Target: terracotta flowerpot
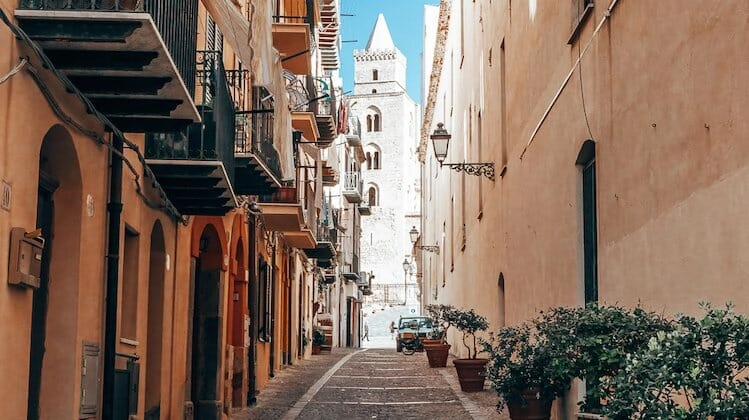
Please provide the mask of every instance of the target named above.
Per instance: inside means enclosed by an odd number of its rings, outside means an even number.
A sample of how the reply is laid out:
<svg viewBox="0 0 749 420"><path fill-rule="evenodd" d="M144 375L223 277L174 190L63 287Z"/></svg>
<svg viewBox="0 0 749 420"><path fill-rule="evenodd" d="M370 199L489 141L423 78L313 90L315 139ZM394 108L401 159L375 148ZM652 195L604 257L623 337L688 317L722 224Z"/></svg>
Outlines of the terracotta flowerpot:
<svg viewBox="0 0 749 420"><path fill-rule="evenodd" d="M313 343L312 348L312 355L319 355L321 350L321 347L318 345L314 345Z"/></svg>
<svg viewBox="0 0 749 420"><path fill-rule="evenodd" d="M483 391L485 379L485 366L488 362L488 359L457 359L453 361L455 366L462 392L478 392Z"/></svg>
<svg viewBox="0 0 749 420"><path fill-rule="evenodd" d="M443 340L439 339L429 339L425 338L420 340L423 346L426 346L432 344L443 344Z"/></svg>
<svg viewBox="0 0 749 420"><path fill-rule="evenodd" d="M451 347L451 345L440 341L439 343L431 344L424 343L424 346L430 367L434 368L441 367L446 367L446 363L449 355L449 350Z"/></svg>
<svg viewBox="0 0 749 420"><path fill-rule="evenodd" d="M507 405L510 417L513 420L550 420L551 412L552 401L544 401L537 398L538 394L538 388L530 388L520 392L526 401L525 405L518 403L508 403Z"/></svg>

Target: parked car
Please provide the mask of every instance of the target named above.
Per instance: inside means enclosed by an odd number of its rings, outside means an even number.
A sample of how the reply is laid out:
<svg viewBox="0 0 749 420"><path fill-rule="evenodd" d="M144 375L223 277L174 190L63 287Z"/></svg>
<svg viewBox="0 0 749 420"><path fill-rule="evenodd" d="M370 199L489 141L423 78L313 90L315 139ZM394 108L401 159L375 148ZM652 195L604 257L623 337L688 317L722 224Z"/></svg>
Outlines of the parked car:
<svg viewBox="0 0 749 420"><path fill-rule="evenodd" d="M430 317L424 316L408 316L399 318L397 326L397 334L395 338L396 342L396 351L401 353L403 346L403 341L408 340L413 340L418 335L419 339L427 338L431 335L433 328L433 321Z"/></svg>

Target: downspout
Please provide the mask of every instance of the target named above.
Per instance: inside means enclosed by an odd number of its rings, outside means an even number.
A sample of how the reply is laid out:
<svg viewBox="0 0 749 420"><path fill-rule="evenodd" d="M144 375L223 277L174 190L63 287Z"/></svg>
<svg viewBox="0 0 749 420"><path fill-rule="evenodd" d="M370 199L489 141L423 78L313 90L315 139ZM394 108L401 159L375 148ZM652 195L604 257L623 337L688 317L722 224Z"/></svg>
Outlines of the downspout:
<svg viewBox="0 0 749 420"><path fill-rule="evenodd" d="M294 254L290 254L287 258L287 274L288 282L286 287L287 305L287 350L286 348L287 356L287 364L291 366L293 363L294 355L292 342L294 334L292 330L293 326L293 319L292 314L293 302L292 293L294 289L293 284L295 277L295 273L292 273L294 265Z"/></svg>
<svg viewBox="0 0 749 420"><path fill-rule="evenodd" d="M276 267L277 259L277 255L275 233L273 232L272 250L271 265L271 299L269 335L270 339L269 375L271 378L275 377L275 360L276 352L275 350L276 346L274 342L275 332L276 299L276 293L277 271Z"/></svg>
<svg viewBox="0 0 749 420"><path fill-rule="evenodd" d="M257 294L258 269L257 264L257 224L255 220L255 216L250 213L248 217L250 235L248 251L248 262L251 275L249 280L248 289L248 310L250 317L248 357L248 382L247 405L252 406L256 404L256 344L258 332L257 330L259 321Z"/></svg>
<svg viewBox="0 0 749 420"><path fill-rule="evenodd" d="M113 134L111 144L113 152L110 152L110 183L109 202L107 206L109 217L107 232L108 238L105 306L103 380L103 402L102 419L114 419L114 392L117 327L117 296L119 277L120 232L122 205L122 164L123 138Z"/></svg>

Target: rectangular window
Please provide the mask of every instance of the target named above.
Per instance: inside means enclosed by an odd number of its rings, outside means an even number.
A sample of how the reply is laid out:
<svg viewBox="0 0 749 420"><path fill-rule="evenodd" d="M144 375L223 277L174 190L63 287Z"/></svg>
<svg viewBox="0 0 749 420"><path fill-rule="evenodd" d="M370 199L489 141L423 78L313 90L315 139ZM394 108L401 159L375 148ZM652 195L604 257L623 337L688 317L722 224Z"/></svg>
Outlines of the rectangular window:
<svg viewBox="0 0 749 420"><path fill-rule="evenodd" d="M582 175L582 200L583 222L583 251L584 273L584 285L585 303L598 302L597 259L597 220L596 197L596 172L595 159L592 159L583 166Z"/></svg>

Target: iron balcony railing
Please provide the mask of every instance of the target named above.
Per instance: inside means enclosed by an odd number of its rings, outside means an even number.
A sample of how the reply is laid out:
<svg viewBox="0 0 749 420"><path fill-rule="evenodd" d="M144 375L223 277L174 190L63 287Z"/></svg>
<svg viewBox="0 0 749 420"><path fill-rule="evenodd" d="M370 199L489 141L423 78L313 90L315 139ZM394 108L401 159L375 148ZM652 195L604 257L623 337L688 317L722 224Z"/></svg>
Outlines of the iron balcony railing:
<svg viewBox="0 0 749 420"><path fill-rule="evenodd" d="M273 15L273 23L308 23L310 27L310 33L314 33L316 23L314 19L315 2L319 0L298 0L296 1L274 2ZM279 8L280 4L285 4L285 9L281 15Z"/></svg>
<svg viewBox="0 0 749 420"><path fill-rule="evenodd" d="M331 77L326 76L324 77L308 78L308 83L307 88L312 98L316 98L311 105L311 111L316 115L327 115L332 116L334 121L337 119L336 99L335 90L333 86Z"/></svg>
<svg viewBox="0 0 749 420"><path fill-rule="evenodd" d="M61 10L70 11L90 11L120 13L129 13L146 12L150 14L179 72L186 87L192 95L195 91L195 58L197 42L198 4L200 0L21 0L20 9L44 10L55 11Z"/></svg>
<svg viewBox="0 0 749 420"><path fill-rule="evenodd" d="M269 95L263 87L252 87L252 110L246 110L240 107L236 114L235 153L240 154L253 154L264 163L276 179L281 179L281 158L274 144L274 109L263 103L263 99Z"/></svg>
<svg viewBox="0 0 749 420"><path fill-rule="evenodd" d="M361 196L363 189L363 181L360 172L356 171L349 171L345 173L344 182L344 191L349 191L358 192Z"/></svg>
<svg viewBox="0 0 749 420"><path fill-rule="evenodd" d="M196 69L198 96L196 105L200 112L203 123L193 124L188 128L186 137L183 133L148 134L146 146L146 158L153 159L221 160L229 178L233 180L234 166L235 112L220 52L216 51L199 51Z"/></svg>

